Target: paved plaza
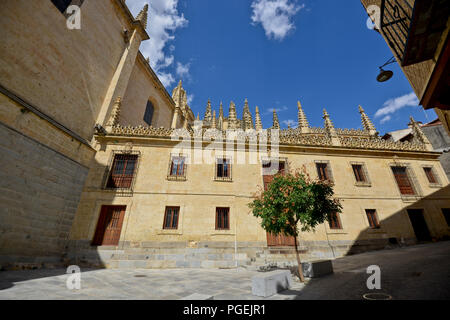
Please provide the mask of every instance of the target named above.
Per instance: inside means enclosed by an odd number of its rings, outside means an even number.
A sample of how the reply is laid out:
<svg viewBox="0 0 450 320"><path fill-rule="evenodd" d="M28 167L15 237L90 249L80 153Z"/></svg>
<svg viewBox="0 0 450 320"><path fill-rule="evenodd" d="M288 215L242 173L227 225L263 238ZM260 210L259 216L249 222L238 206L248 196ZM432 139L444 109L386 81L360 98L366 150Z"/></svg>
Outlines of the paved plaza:
<svg viewBox="0 0 450 320"><path fill-rule="evenodd" d="M102 269L98 270L81 270L81 290L69 290L66 286L67 274L62 270L0 271L0 300L20 299L64 299L68 300L101 299L151 299L177 300L196 294L211 295L216 300L235 300L262 299L251 294L251 277L262 273L256 271L241 269L173 269L159 270L155 269L123 270ZM303 284L295 281L290 289L265 299L285 300L304 299L343 299L362 300L364 294L371 292L385 293L395 299L450 299L450 241L444 242L370 252L333 260L335 274L316 279L312 279ZM371 290L367 289L366 282L369 275L365 271L369 265L378 265L381 270L381 290Z"/></svg>

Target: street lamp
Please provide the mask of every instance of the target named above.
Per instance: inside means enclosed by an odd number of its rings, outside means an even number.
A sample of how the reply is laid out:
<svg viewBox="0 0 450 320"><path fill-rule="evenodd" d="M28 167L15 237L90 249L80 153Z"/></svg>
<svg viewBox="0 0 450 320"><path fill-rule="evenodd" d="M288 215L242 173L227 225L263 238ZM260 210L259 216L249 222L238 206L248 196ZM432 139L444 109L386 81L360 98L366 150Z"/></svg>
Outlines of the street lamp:
<svg viewBox="0 0 450 320"><path fill-rule="evenodd" d="M377 81L380 82L385 82L391 79L394 73L390 70L384 70L383 67L396 62L395 58L393 57L386 62L386 63L379 67L380 71L379 75L377 77Z"/></svg>

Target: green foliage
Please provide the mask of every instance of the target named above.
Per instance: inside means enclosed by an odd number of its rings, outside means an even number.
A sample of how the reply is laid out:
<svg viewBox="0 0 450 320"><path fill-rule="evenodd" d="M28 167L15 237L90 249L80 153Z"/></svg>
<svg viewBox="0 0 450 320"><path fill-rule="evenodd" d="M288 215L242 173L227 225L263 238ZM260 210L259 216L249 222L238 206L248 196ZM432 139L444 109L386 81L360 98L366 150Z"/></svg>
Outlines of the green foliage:
<svg viewBox="0 0 450 320"><path fill-rule="evenodd" d="M335 194L330 184L319 181L313 181L306 175L298 172L294 174L289 173L285 175L276 175L273 180L268 186L267 190L256 195L256 199L248 205L252 210L253 215L262 219L261 226L268 232L275 234L283 233L289 236L298 236L298 224L300 224L302 231L307 231L314 230L316 226L325 222L329 214L333 212L341 212L342 207L338 200L331 197Z"/></svg>

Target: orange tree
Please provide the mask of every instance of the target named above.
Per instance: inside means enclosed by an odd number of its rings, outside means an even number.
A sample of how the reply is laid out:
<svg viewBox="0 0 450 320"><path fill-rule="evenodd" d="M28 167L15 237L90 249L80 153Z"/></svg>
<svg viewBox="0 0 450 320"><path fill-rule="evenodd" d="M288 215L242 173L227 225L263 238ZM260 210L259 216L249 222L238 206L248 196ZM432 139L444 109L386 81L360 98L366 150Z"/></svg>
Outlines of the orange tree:
<svg viewBox="0 0 450 320"><path fill-rule="evenodd" d="M261 218L261 226L268 232L276 235L282 233L288 236L294 237L299 276L301 281L304 282L304 280L299 253L298 254L297 240L299 233L299 226L301 231L313 231L317 225L323 224L330 214L334 212L341 212L342 207L338 199L333 199L334 192L332 187L329 183L320 181L314 181L305 173L297 173L277 174L268 186L266 191L260 191L255 195L255 199L249 205L254 216Z"/></svg>

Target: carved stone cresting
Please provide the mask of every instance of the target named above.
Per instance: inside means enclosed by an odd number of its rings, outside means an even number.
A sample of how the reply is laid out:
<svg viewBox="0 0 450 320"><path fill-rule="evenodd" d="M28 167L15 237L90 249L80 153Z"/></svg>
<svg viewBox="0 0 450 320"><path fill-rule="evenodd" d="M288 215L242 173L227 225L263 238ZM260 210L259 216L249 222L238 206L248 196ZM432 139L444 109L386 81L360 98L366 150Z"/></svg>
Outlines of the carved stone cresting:
<svg viewBox="0 0 450 320"><path fill-rule="evenodd" d="M279 126L278 116L274 110L273 128L264 131L262 124L259 108L255 107L255 120L254 127L247 100L244 105L243 119L237 119L235 104L231 101L228 119L224 117L222 102L220 105L218 118L208 103L204 121L199 120L195 121L193 128L186 126L184 131L177 132L184 129L172 129L137 126L139 127L124 126L117 124L120 111L121 100L118 99L112 111L110 122L111 126L108 133L113 135L164 138L170 139L176 133L177 137L181 134L187 138L198 139L202 137L209 139L219 139L226 142L228 130L237 133L238 140L253 143L257 142L267 144L278 131L279 145L329 147L341 147L353 149L380 150L405 151L432 151L432 146L424 134L418 123L411 118L411 125L414 137L413 142L384 140L375 133L375 128L370 120L365 114L364 110L360 108L364 129L345 129L335 128L328 113L324 109L324 128L310 127L300 103L298 103L299 119L299 127L295 129L291 128L278 130ZM175 98L179 95L177 107L183 102L183 92L180 81L179 86L174 90ZM224 130L224 123L228 123L228 129ZM212 115L208 116L211 109ZM206 121L209 117L211 122Z"/></svg>

